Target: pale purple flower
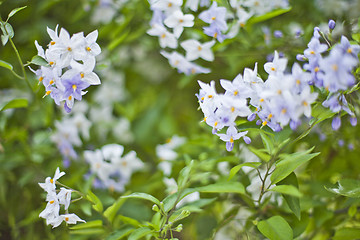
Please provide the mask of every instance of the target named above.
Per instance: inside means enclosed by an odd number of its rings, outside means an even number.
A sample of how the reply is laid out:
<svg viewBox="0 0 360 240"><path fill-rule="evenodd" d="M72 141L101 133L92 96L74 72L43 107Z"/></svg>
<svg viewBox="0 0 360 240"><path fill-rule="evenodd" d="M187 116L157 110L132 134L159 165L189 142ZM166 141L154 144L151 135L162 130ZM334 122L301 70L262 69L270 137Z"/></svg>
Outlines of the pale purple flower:
<svg viewBox="0 0 360 240"><path fill-rule="evenodd" d="M227 130L226 134L217 134L220 138L222 140L226 142L226 147L227 151L232 151L232 150L234 146L234 140L240 139L240 138L245 136L246 135L248 131L242 132L238 132L238 131L235 126L230 126Z"/></svg>

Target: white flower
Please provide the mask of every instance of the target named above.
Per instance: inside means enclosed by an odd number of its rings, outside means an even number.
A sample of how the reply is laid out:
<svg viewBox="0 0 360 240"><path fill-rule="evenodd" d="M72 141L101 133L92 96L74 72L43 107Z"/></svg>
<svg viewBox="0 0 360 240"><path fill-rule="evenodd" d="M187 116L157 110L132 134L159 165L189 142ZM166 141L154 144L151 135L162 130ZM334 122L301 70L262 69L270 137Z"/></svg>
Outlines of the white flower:
<svg viewBox="0 0 360 240"><path fill-rule="evenodd" d="M179 38L183 31L184 27L192 27L194 24L194 16L190 14L185 14L184 16L183 12L182 12L178 10L174 12L164 20L164 24L170 28L173 28L175 37L178 38Z"/></svg>
<svg viewBox="0 0 360 240"><path fill-rule="evenodd" d="M55 172L55 174L53 178L48 177L45 179L45 183L39 183L40 187L42 187L45 191L49 193L54 192L55 192L56 185L55 184L58 179L64 175L65 175L65 172L60 172L59 167L58 167Z"/></svg>
<svg viewBox="0 0 360 240"><path fill-rule="evenodd" d="M176 11L180 10L181 5L183 4L183 0L158 0L156 1L152 1L151 6L152 9L155 9L165 11L166 14L168 15Z"/></svg>
<svg viewBox="0 0 360 240"><path fill-rule="evenodd" d="M161 47L163 48L167 47L172 48L177 48L178 42L177 44L177 40L174 34L170 33L163 25L158 24L154 24L151 29L148 30L147 33L152 36L158 36L159 38L159 42Z"/></svg>
<svg viewBox="0 0 360 240"><path fill-rule="evenodd" d="M64 221L68 224L76 224L78 222L85 222L85 221L79 218L76 214L72 213L70 214L66 214L58 216L52 223L53 227L54 228L58 226Z"/></svg>
<svg viewBox="0 0 360 240"><path fill-rule="evenodd" d="M98 32L99 31L95 30L94 31L88 34L85 38L85 49L87 54L94 57L100 54L101 53L101 49L99 45L96 42L98 36Z"/></svg>
<svg viewBox="0 0 360 240"><path fill-rule="evenodd" d="M214 59L214 55L211 49L211 48L215 43L215 41L213 40L209 42L202 44L196 40L192 39L181 42L181 46L186 50L186 59L190 61L197 60L195 59L201 58L208 61L213 61Z"/></svg>
<svg viewBox="0 0 360 240"><path fill-rule="evenodd" d="M61 189L60 191L57 195L57 197L59 201L59 203L65 206L65 210L67 210L70 204L71 198L71 192L73 191L65 188L59 188Z"/></svg>

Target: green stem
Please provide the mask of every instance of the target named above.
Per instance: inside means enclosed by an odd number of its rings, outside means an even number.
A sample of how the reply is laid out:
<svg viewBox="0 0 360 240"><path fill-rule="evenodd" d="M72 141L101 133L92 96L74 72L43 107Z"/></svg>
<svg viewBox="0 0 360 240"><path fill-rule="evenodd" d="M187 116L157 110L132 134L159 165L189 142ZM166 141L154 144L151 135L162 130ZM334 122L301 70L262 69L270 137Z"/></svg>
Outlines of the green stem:
<svg viewBox="0 0 360 240"><path fill-rule="evenodd" d="M22 61L22 60L18 51L14 43L10 37L9 36L9 41L16 54L19 64L20 64L23 76L22 78L25 79L26 82L28 86L32 91L33 93L34 91L27 77L23 62Z"/></svg>

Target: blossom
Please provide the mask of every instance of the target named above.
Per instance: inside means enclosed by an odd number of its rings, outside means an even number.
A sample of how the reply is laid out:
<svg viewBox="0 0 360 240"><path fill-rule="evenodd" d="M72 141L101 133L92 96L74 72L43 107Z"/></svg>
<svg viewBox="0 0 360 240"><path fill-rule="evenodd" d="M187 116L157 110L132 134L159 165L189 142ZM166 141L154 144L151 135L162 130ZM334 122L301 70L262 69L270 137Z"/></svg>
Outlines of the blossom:
<svg viewBox="0 0 360 240"><path fill-rule="evenodd" d="M178 38L179 38L183 31L184 27L192 27L194 24L194 16L190 14L186 14L184 15L182 11L177 10L170 15L164 20L164 23L167 27L172 28L173 28L175 37Z"/></svg>
<svg viewBox="0 0 360 240"><path fill-rule="evenodd" d="M215 0L209 9L204 11L199 14L199 18L205 22L210 24L211 26L215 27L221 31L226 31L228 28L225 18L226 16L226 8L224 7L218 7L216 2Z"/></svg>
<svg viewBox="0 0 360 240"><path fill-rule="evenodd" d="M197 60L195 59L201 58L208 61L213 61L214 59L214 55L212 51L211 52L211 48L215 43L215 41L213 41L207 42L202 44L196 40L192 39L188 39L190 40L182 41L181 45L186 51L186 59L190 61Z"/></svg>
<svg viewBox="0 0 360 240"><path fill-rule="evenodd" d="M153 36L158 36L160 45L163 48L168 47L172 48L176 48L178 44L177 43L177 39L174 34L169 32L162 24L154 24L154 26L146 32L150 35Z"/></svg>
<svg viewBox="0 0 360 240"><path fill-rule="evenodd" d="M226 142L226 147L227 151L232 151L232 150L234 146L234 140L240 139L240 138L245 136L246 135L248 131L242 132L238 132L236 128L234 126L230 126L227 130L226 134L217 134L220 138L222 140Z"/></svg>

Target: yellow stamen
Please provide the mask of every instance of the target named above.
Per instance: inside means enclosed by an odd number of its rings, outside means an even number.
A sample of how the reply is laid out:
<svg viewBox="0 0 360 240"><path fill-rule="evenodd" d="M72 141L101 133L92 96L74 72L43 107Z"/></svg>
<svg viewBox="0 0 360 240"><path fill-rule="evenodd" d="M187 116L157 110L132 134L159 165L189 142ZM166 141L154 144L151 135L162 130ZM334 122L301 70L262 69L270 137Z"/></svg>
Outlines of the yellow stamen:
<svg viewBox="0 0 360 240"><path fill-rule="evenodd" d="M84 78L84 73L80 73L81 78Z"/></svg>
<svg viewBox="0 0 360 240"><path fill-rule="evenodd" d="M72 85L73 90L75 91L77 88L78 87L74 84L75 85Z"/></svg>
<svg viewBox="0 0 360 240"><path fill-rule="evenodd" d="M234 91L234 95L235 97L238 93L238 91Z"/></svg>
<svg viewBox="0 0 360 240"><path fill-rule="evenodd" d="M202 49L202 47L200 46L198 46L198 50L201 51Z"/></svg>
<svg viewBox="0 0 360 240"><path fill-rule="evenodd" d="M47 93L44 95L48 95L53 91L50 90L45 92Z"/></svg>
<svg viewBox="0 0 360 240"><path fill-rule="evenodd" d="M208 95L208 98L212 98L213 96L212 95Z"/></svg>
<svg viewBox="0 0 360 240"><path fill-rule="evenodd" d="M195 74L196 73L196 69L194 68L192 68L191 71L192 74Z"/></svg>
<svg viewBox="0 0 360 240"><path fill-rule="evenodd" d="M172 7L172 3L168 3L168 7Z"/></svg>
<svg viewBox="0 0 360 240"><path fill-rule="evenodd" d="M179 61L177 59L174 64L175 66L179 64Z"/></svg>
<svg viewBox="0 0 360 240"><path fill-rule="evenodd" d="M50 179L50 182L53 183L54 182L53 179Z"/></svg>
<svg viewBox="0 0 360 240"><path fill-rule="evenodd" d="M245 27L245 24L244 23L240 23L240 27Z"/></svg>
<svg viewBox="0 0 360 240"><path fill-rule="evenodd" d="M88 47L85 49L89 52L92 50L90 49L92 48Z"/></svg>
<svg viewBox="0 0 360 240"><path fill-rule="evenodd" d="M213 36L215 38L217 38L218 33L216 31Z"/></svg>
<svg viewBox="0 0 360 240"><path fill-rule="evenodd" d="M234 112L235 110L235 108L233 107L231 107L231 112Z"/></svg>
<svg viewBox="0 0 360 240"><path fill-rule="evenodd" d="M165 38L166 36L165 32L164 34L161 35L161 38Z"/></svg>
<svg viewBox="0 0 360 240"><path fill-rule="evenodd" d="M125 161L124 161L120 164L124 167L128 166L127 165L127 162Z"/></svg>
<svg viewBox="0 0 360 240"><path fill-rule="evenodd" d="M304 106L308 106L308 104L305 100L303 103Z"/></svg>
<svg viewBox="0 0 360 240"><path fill-rule="evenodd" d="M55 81L52 79L49 83L50 85L54 83Z"/></svg>
<svg viewBox="0 0 360 240"><path fill-rule="evenodd" d="M68 51L72 51L72 48L70 47L67 48Z"/></svg>
<svg viewBox="0 0 360 240"><path fill-rule="evenodd" d="M45 77L40 77L39 80L39 82L42 82L44 78Z"/></svg>
<svg viewBox="0 0 360 240"><path fill-rule="evenodd" d="M202 97L201 99L203 102L204 98L204 97Z"/></svg>
<svg viewBox="0 0 360 240"><path fill-rule="evenodd" d="M52 204L56 201L53 200L48 203Z"/></svg>
<svg viewBox="0 0 360 240"><path fill-rule="evenodd" d="M71 100L72 98L72 96L70 96L69 95L68 100Z"/></svg>
<svg viewBox="0 0 360 240"><path fill-rule="evenodd" d="M182 19L180 19L179 22L182 23L185 21Z"/></svg>
<svg viewBox="0 0 360 240"><path fill-rule="evenodd" d="M314 50L310 51L310 54L314 55L316 53L313 51Z"/></svg>
<svg viewBox="0 0 360 240"><path fill-rule="evenodd" d="M216 18L217 17L213 17L210 19L214 21Z"/></svg>
<svg viewBox="0 0 360 240"><path fill-rule="evenodd" d="M271 113L268 115L268 119L271 119L273 116Z"/></svg>
<svg viewBox="0 0 360 240"><path fill-rule="evenodd" d="M56 43L53 41L51 41L50 44L53 45Z"/></svg>
<svg viewBox="0 0 360 240"><path fill-rule="evenodd" d="M301 81L300 80L296 80L296 84L299 85L300 85Z"/></svg>
<svg viewBox="0 0 360 240"><path fill-rule="evenodd" d="M217 120L214 124L215 128L218 124L218 123Z"/></svg>
<svg viewBox="0 0 360 240"><path fill-rule="evenodd" d="M273 67L272 66L271 71L275 71L277 69Z"/></svg>
<svg viewBox="0 0 360 240"><path fill-rule="evenodd" d="M319 67L315 67L314 71L317 72L320 70Z"/></svg>
<svg viewBox="0 0 360 240"><path fill-rule="evenodd" d="M203 121L206 122L207 118L208 117L204 117Z"/></svg>
<svg viewBox="0 0 360 240"><path fill-rule="evenodd" d="M264 126L268 124L267 123L269 122L265 121L261 124Z"/></svg>
<svg viewBox="0 0 360 240"><path fill-rule="evenodd" d="M230 139L230 143L234 143L234 140L232 136Z"/></svg>
<svg viewBox="0 0 360 240"><path fill-rule="evenodd" d="M286 109L282 109L281 112L283 114L284 114L288 111Z"/></svg>
<svg viewBox="0 0 360 240"><path fill-rule="evenodd" d="M50 61L49 64L52 65L55 63L52 61Z"/></svg>
<svg viewBox="0 0 360 240"><path fill-rule="evenodd" d="M65 221L69 221L69 218L67 217L65 217Z"/></svg>
<svg viewBox="0 0 360 240"><path fill-rule="evenodd" d="M352 49L350 48L348 48L347 51L348 53L352 53Z"/></svg>
<svg viewBox="0 0 360 240"><path fill-rule="evenodd" d="M279 90L276 92L280 95L282 92L283 91Z"/></svg>
<svg viewBox="0 0 360 240"><path fill-rule="evenodd" d="M337 64L333 64L332 67L333 70L336 71L338 70L338 65Z"/></svg>
<svg viewBox="0 0 360 240"><path fill-rule="evenodd" d="M264 102L264 99L262 98L258 101L263 102Z"/></svg>

